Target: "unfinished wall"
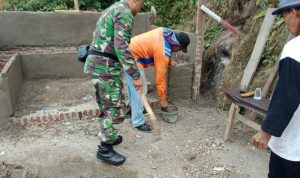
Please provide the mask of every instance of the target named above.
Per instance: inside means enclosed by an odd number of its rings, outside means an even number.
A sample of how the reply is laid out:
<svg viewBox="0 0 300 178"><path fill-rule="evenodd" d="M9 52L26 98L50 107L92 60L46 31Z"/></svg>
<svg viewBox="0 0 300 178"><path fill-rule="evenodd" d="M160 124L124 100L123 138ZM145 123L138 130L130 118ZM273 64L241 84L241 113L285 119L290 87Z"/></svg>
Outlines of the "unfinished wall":
<svg viewBox="0 0 300 178"><path fill-rule="evenodd" d="M6 78L1 78L0 81L0 129L4 127L8 124L8 118L13 112L11 102L9 89L8 84L8 79Z"/></svg>
<svg viewBox="0 0 300 178"><path fill-rule="evenodd" d="M59 46L76 44L90 42L92 38L92 33L99 17L100 13L86 13L82 12L78 13L67 13L45 12L0 12L0 49L24 46L40 46L59 45ZM139 13L135 18L135 23L133 29L133 34L135 35L147 31L151 23L150 20L151 13Z"/></svg>
<svg viewBox="0 0 300 178"><path fill-rule="evenodd" d="M192 75L193 77L193 71L194 65L192 64L188 65L169 69L168 92L168 97L170 101L178 99L191 99L192 93L192 88L193 80Z"/></svg>
<svg viewBox="0 0 300 178"><path fill-rule="evenodd" d="M8 122L8 117L14 113L19 94L24 80L44 79L77 78L89 77L83 71L83 64L78 61L76 55L76 47L80 44L92 41L92 33L99 17L99 13L70 13L38 12L0 12L0 54L10 54L18 51L22 55L16 55L11 62L9 69L2 77L0 81L0 124L3 125ZM178 59L179 62L188 64L188 65L170 69L168 76L168 94L171 99L176 98L183 98L187 99L191 97L191 92L194 58L195 60L196 39L195 34L189 34L191 39L187 54L181 53L174 54L174 58ZM133 29L133 36L150 30L155 27L153 24L153 15L150 13L141 13L136 16ZM147 80L155 86L155 71L153 67L146 70Z"/></svg>
<svg viewBox="0 0 300 178"><path fill-rule="evenodd" d="M87 76L83 71L83 63L79 62L77 59L76 53L59 53L55 54L37 54L23 55L22 58L23 77L27 80L35 79L50 78L78 78L87 77Z"/></svg>
<svg viewBox="0 0 300 178"><path fill-rule="evenodd" d="M13 110L15 110L17 103L20 91L21 91L23 83L22 68L21 61L21 57L18 53L18 55L14 55L10 60L12 61L11 65L8 71L7 78L8 76L8 83L10 92L12 107Z"/></svg>
<svg viewBox="0 0 300 178"><path fill-rule="evenodd" d="M19 55L13 55L8 61L1 72L0 83L0 127L4 127L8 122L8 117L12 115L13 114L17 104L19 94L21 90L23 83L22 71L21 62L21 56Z"/></svg>

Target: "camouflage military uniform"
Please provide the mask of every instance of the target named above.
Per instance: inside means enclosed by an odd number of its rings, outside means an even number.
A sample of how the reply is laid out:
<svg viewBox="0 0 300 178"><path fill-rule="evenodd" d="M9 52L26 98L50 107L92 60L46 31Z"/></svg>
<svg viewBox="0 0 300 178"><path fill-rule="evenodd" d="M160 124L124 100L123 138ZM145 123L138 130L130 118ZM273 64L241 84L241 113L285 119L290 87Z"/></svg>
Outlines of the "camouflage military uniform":
<svg viewBox="0 0 300 178"><path fill-rule="evenodd" d="M112 143L117 139L117 133L113 124L119 123L123 122L124 117L126 113L125 100L123 89L123 84L121 79L123 70L133 78L138 78L140 75L128 46L131 36L131 32L133 24L133 16L126 2L120 1L111 6L102 13L97 23L96 28L93 34L93 41L91 47L93 50L116 55L119 61L107 57L96 55L90 55L88 56L84 66L84 72L92 76L92 83L94 84L96 91L96 99L102 114L99 116L98 121L100 128L99 136L102 142Z"/></svg>

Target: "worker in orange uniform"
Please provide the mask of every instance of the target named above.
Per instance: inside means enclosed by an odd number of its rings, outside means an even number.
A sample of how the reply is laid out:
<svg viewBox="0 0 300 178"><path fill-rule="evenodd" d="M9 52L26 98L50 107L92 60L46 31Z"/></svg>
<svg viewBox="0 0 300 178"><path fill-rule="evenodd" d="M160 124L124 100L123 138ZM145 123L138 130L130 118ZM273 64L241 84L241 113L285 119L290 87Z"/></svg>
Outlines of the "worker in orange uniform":
<svg viewBox="0 0 300 178"><path fill-rule="evenodd" d="M165 110L169 104L167 100L166 93L166 73L169 65L170 66L176 65L176 62L171 60L172 53L180 51L187 52L187 48L190 42L190 39L187 33L181 32L175 32L167 28L156 28L156 29L139 35L132 38L129 46L138 68L139 68L140 74L143 80L143 92L146 96L147 90L147 84L144 70L149 66L153 66L155 69L156 85L156 89L160 99L160 107ZM148 132L152 130L151 126L144 121L144 108L141 99L140 94L136 90L129 75L125 73L126 81L127 79L129 99L131 107L132 124L134 128L136 128L141 131Z"/></svg>

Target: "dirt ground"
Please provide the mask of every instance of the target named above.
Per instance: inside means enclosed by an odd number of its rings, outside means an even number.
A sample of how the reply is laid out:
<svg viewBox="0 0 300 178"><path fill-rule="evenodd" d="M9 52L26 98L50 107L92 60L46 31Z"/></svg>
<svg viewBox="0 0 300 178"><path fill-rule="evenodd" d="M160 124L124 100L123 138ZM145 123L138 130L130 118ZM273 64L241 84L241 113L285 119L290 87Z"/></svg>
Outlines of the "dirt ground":
<svg viewBox="0 0 300 178"><path fill-rule="evenodd" d="M95 99L95 90L89 78L68 78L64 79L49 79L29 80L24 82L17 105L16 110L14 114L15 117L20 116L33 114L50 113L54 113L61 112L76 108L98 108ZM148 85L149 96L148 96L150 100L154 100L157 96L152 85ZM124 92L127 92L127 88L124 88ZM127 104L129 103L127 100Z"/></svg>
<svg viewBox="0 0 300 178"><path fill-rule="evenodd" d="M123 143L115 147L118 152L126 156L127 160L122 166L117 167L108 165L96 159L95 155L99 141L97 137L98 127L95 119L89 120L70 120L58 125L48 126L21 127L12 125L7 129L0 131L0 178L13 178L17 177L26 178L58 177L69 178L159 178L177 178L232 177L267 177L267 171L269 155L267 151L256 150L248 143L254 131L242 125L237 124L231 140L225 143L222 140L227 116L227 112L216 109L208 98L203 98L196 104L188 100L177 100L171 101L180 108L177 123L167 123L163 121L161 112L156 109L156 114L161 124L162 139L156 142L149 143L154 137L153 133L144 133L132 128L129 117L123 124L118 125L119 131L124 138ZM74 107L79 107L95 106L94 89L87 78L81 79L48 79L25 81L18 103L15 115L19 116L43 112L59 112ZM152 99L156 97L153 87L149 85L150 91L148 96Z"/></svg>
<svg viewBox="0 0 300 178"><path fill-rule="evenodd" d="M23 85L17 105L16 110L14 116L20 116L43 112L57 112L67 110L71 107L86 107L96 105L95 100L94 93L94 89L89 79L87 78L72 78L68 79L47 79L33 80L25 81Z"/></svg>
<svg viewBox="0 0 300 178"><path fill-rule="evenodd" d="M162 139L153 143L146 143L153 138L153 134L140 132L131 127L130 119L126 119L124 123L117 126L124 139L123 143L115 147L117 151L127 157L126 163L118 167L108 165L96 159L95 155L99 142L97 136L98 127L95 120L82 120L66 122L60 125L25 128L13 126L0 132L0 178L16 178L14 177L31 178L47 177L88 178L92 177L103 178L173 178L232 177L249 177L258 178L267 176L269 152L255 149L248 143L254 131L237 124L230 142L223 143L222 139L226 121L227 113L214 108L206 99L202 99L198 104L194 104L190 101L186 100L173 101L180 109L177 123L167 123L161 120L161 114L158 110L156 114L160 120Z"/></svg>

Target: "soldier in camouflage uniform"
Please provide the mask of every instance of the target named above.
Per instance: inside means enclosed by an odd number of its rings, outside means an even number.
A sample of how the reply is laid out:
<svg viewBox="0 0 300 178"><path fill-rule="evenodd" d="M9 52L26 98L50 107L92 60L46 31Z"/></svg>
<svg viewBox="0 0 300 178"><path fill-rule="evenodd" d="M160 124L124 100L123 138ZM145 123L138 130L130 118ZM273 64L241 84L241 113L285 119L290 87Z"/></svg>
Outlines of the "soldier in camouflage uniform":
<svg viewBox="0 0 300 178"><path fill-rule="evenodd" d="M143 81L138 70L128 46L130 41L133 22L133 17L138 13L142 6L144 0L122 0L112 5L102 13L97 23L96 28L93 34L93 41L91 47L91 53L87 58L84 67L84 72L91 75L93 84L96 90L96 99L100 109L101 113L98 120L100 127L99 137L101 141L97 154L97 158L113 165L120 165L125 161L125 157L113 150L113 146L122 142L122 136L118 135L114 125L123 122L126 112L125 99L123 91L122 75L124 71L133 78L135 87L140 93L142 89Z"/></svg>

